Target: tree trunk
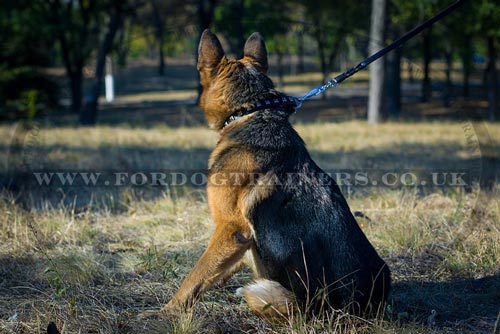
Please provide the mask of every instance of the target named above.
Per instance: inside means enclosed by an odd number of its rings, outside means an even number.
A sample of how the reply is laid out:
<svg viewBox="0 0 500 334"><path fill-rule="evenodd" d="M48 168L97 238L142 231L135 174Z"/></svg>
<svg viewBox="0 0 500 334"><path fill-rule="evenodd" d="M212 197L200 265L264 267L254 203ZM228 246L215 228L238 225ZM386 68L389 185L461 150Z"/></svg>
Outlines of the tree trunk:
<svg viewBox="0 0 500 334"><path fill-rule="evenodd" d="M113 41L121 23L121 8L116 8L109 21L108 25L108 29L103 41L99 49L96 63L96 67L94 80L88 100L85 105L80 114L80 125L93 125L97 122L98 100L102 87L106 57L109 53L113 45Z"/></svg>
<svg viewBox="0 0 500 334"><path fill-rule="evenodd" d="M423 46L424 68L424 77L422 83L422 102L426 102L430 101L432 93L431 81L430 76L430 65L432 56L431 43L431 27L429 29L423 32Z"/></svg>
<svg viewBox="0 0 500 334"><path fill-rule="evenodd" d="M395 119L399 119L401 110L401 70L402 48L397 48L387 55L386 66L386 84L385 88L386 94L386 108L388 116ZM401 33L399 27L389 21L387 23L387 31L393 40L397 39ZM397 9L388 2L386 16L390 17L391 13Z"/></svg>
<svg viewBox="0 0 500 334"><path fill-rule="evenodd" d="M299 33L298 34L298 65L297 70L299 74L300 74L304 73L305 69L304 64L304 34L303 29L300 29Z"/></svg>
<svg viewBox="0 0 500 334"><path fill-rule="evenodd" d="M77 114L80 112L82 103L83 71L85 61L82 57L82 53L72 54L71 52L73 49L66 36L66 25L62 20L63 16L67 20L68 13L63 8L61 1L56 0L54 1L47 2L50 7L50 14L49 16L52 24L56 24L56 28L57 38L60 44L61 52L66 74L70 81L71 95L71 111ZM79 41L83 43L86 41Z"/></svg>
<svg viewBox="0 0 500 334"><path fill-rule="evenodd" d="M398 119L400 115L401 109L401 67L402 49L398 48L388 54L387 56L386 77L387 75L386 86L386 98L387 114L394 118Z"/></svg>
<svg viewBox="0 0 500 334"><path fill-rule="evenodd" d="M487 67L488 87L488 110L489 120L494 121L500 119L500 115L498 105L498 75L496 66L497 54L495 37L489 36L487 40L488 50L488 63Z"/></svg>
<svg viewBox="0 0 500 334"><path fill-rule="evenodd" d="M321 62L322 83L323 84L325 84L328 79L328 68L325 53L324 46L322 43L319 51ZM321 93L321 100L326 100L327 94L325 91L322 95Z"/></svg>
<svg viewBox="0 0 500 334"><path fill-rule="evenodd" d="M408 58L408 75L409 83L411 83L411 84L415 82L414 71L414 65L412 60Z"/></svg>
<svg viewBox="0 0 500 334"><path fill-rule="evenodd" d="M131 44L130 31L130 25L131 27L130 20L123 23L121 28L117 34L117 43L116 41L117 47L116 54L117 58L116 63L121 68L125 67L127 63L127 57L129 53Z"/></svg>
<svg viewBox="0 0 500 334"><path fill-rule="evenodd" d="M462 50L463 79L463 97L468 97L470 93L470 88L469 81L472 64L471 63L472 54L471 37L470 35L464 35L464 42Z"/></svg>
<svg viewBox="0 0 500 334"><path fill-rule="evenodd" d="M160 76L164 76L165 74L165 64L163 48L164 43L163 32L161 36L159 39L159 46L158 44L159 52L159 62L158 73Z"/></svg>
<svg viewBox="0 0 500 334"><path fill-rule="evenodd" d="M71 89L71 111L76 114L79 114L81 109L82 103L83 76L83 68L78 69L72 73L69 74L70 83Z"/></svg>
<svg viewBox="0 0 500 334"><path fill-rule="evenodd" d="M383 111L384 99L384 81L385 77L384 64L385 59L380 59L371 64L370 69L369 94L368 107L368 123L373 124L380 123L386 116ZM385 0L372 0L371 24L370 33L369 54L373 54L383 47L383 42L385 39L385 25L387 4Z"/></svg>
<svg viewBox="0 0 500 334"><path fill-rule="evenodd" d="M318 46L318 54L320 61L321 70L322 76L322 84L325 84L327 80L328 70L328 66L327 62L326 57L325 47L323 39L322 32L321 33L319 22L316 22L316 27L314 35L315 38ZM324 94L321 94L321 100L326 100L326 93L322 93Z"/></svg>
<svg viewBox="0 0 500 334"><path fill-rule="evenodd" d="M453 88L451 76L453 68L453 55L452 48L451 44L447 44L449 45L446 45L445 56L446 68L445 73L445 77L446 77L443 95L443 103L444 107L450 107L451 103L451 97Z"/></svg>
<svg viewBox="0 0 500 334"><path fill-rule="evenodd" d="M158 44L159 65L158 70L158 74L163 77L165 73L165 65L163 48L164 44L164 31L163 20L160 14L160 10L156 0L152 0L151 3L153 9L154 21L156 28L156 36Z"/></svg>
<svg viewBox="0 0 500 334"><path fill-rule="evenodd" d="M327 67L329 72L333 72L336 64L335 65L335 60L337 57L338 53L341 48L341 42L344 38L344 36L339 36L335 42L333 47L331 50L331 51L328 56L328 60Z"/></svg>

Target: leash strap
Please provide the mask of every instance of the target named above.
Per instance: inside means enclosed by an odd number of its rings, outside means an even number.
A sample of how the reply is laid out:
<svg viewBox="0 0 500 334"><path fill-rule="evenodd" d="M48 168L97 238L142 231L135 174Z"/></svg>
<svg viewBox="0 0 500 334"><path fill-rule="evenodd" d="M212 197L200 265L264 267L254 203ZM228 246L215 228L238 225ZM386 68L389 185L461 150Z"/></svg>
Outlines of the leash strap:
<svg viewBox="0 0 500 334"><path fill-rule="evenodd" d="M444 17L466 2L468 0L458 0L431 18L411 30L401 37L396 40L392 43L364 60L355 66L349 69L343 73L329 80L323 85L318 86L301 97L297 99L297 103L296 110L302 106L303 101L317 95L322 93L331 87L335 87L345 80L366 67L374 61L385 55L394 49L400 46L419 33Z"/></svg>

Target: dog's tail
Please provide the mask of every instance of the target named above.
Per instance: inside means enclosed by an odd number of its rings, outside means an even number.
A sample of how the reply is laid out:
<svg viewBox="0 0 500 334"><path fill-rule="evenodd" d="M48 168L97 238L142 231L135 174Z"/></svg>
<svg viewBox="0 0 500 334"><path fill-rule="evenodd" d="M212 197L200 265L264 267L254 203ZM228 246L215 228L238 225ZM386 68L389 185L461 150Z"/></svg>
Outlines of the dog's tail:
<svg viewBox="0 0 500 334"><path fill-rule="evenodd" d="M293 293L285 288L279 283L275 281L264 279L259 279L253 283L238 289L236 295L244 297L250 308L255 312L267 318L282 317L289 317L293 312L293 310L296 306L296 302Z"/></svg>

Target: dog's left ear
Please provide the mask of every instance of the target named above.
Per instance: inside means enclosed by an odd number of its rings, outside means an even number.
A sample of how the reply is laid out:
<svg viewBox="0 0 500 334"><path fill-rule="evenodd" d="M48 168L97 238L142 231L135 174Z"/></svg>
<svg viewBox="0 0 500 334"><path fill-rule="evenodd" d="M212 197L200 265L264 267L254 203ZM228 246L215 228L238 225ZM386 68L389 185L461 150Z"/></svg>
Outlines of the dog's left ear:
<svg viewBox="0 0 500 334"><path fill-rule="evenodd" d="M268 59L266 47L264 41L262 37L259 32L254 32L247 40L244 47L244 56L253 58L256 68L263 73L267 73L268 67Z"/></svg>
<svg viewBox="0 0 500 334"><path fill-rule="evenodd" d="M216 68L224 56L224 51L217 37L207 28L202 34L199 45L198 50L198 58L197 69L201 72L208 71L209 73Z"/></svg>

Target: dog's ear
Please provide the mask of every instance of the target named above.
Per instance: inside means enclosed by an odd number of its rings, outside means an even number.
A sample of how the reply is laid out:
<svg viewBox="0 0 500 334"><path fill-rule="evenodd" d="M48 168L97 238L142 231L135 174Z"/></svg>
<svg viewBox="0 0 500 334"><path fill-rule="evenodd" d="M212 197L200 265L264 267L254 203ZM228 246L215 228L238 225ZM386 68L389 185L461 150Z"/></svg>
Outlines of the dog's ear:
<svg viewBox="0 0 500 334"><path fill-rule="evenodd" d="M257 69L264 73L266 73L268 69L268 59L266 47L264 41L262 37L259 32L254 32L248 39L245 44L244 49L244 56L253 58L255 62Z"/></svg>
<svg viewBox="0 0 500 334"><path fill-rule="evenodd" d="M211 71L207 73L210 73L218 65L225 54L223 49L217 37L207 28L202 34L199 45L198 50L198 59L197 68L199 72Z"/></svg>

